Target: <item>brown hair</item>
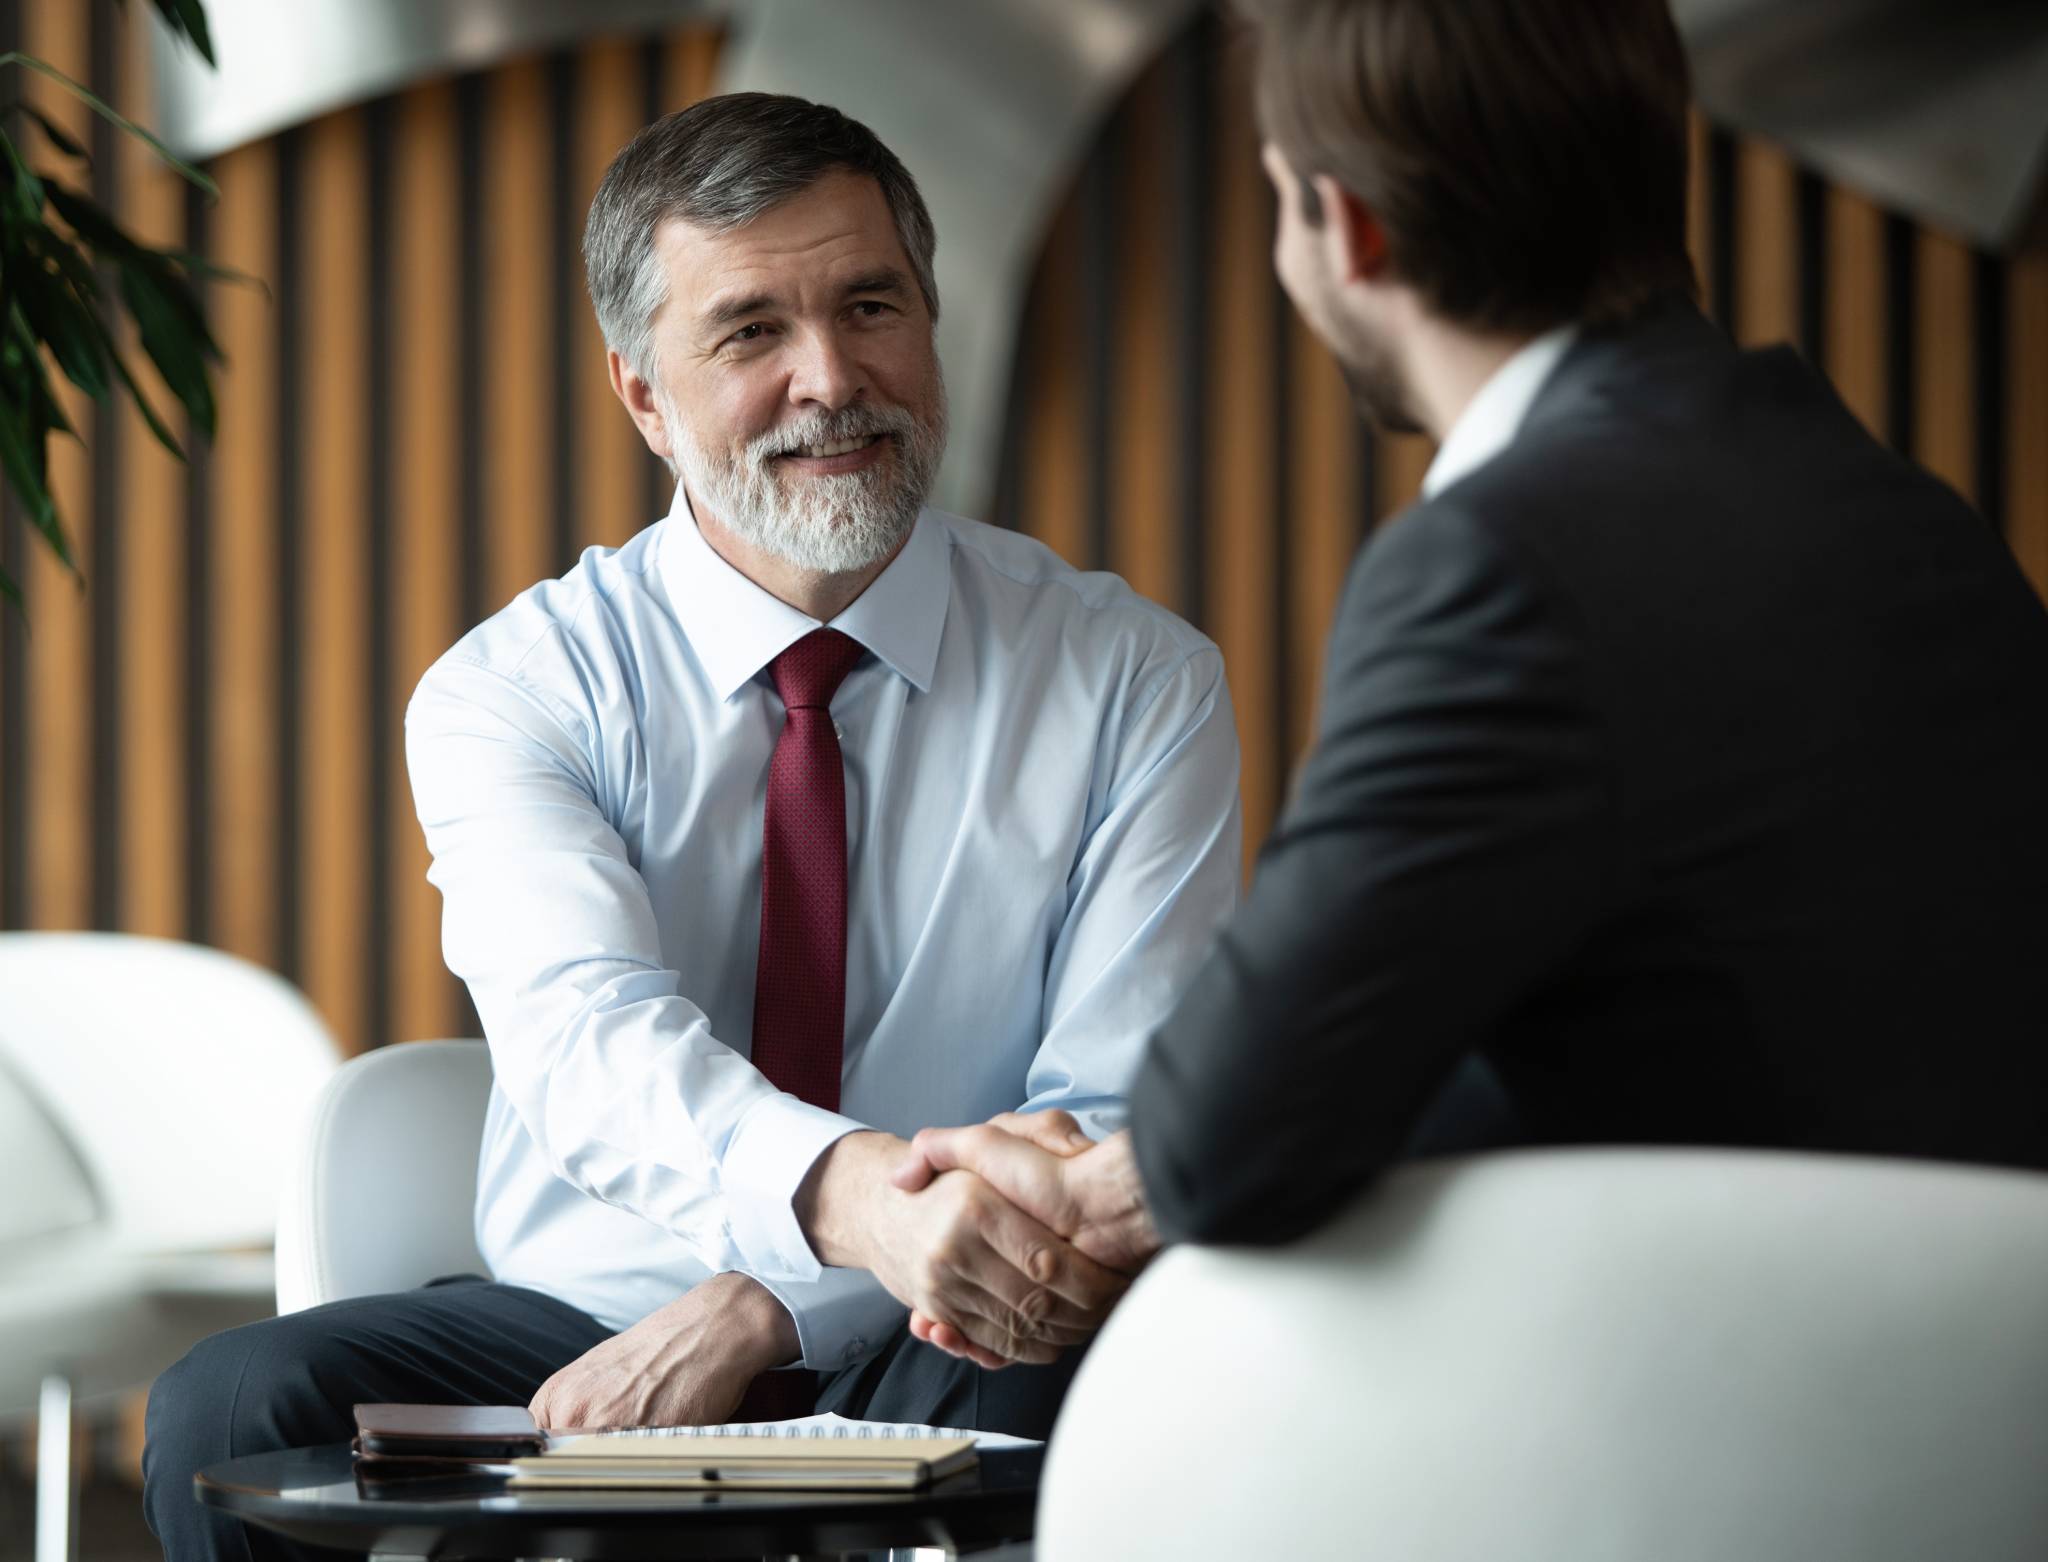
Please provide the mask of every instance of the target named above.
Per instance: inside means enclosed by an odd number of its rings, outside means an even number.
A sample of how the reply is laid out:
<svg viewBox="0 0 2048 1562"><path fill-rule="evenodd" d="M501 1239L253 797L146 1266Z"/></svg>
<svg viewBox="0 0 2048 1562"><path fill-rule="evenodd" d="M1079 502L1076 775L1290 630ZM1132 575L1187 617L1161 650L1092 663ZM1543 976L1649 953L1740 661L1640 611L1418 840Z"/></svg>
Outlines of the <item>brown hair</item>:
<svg viewBox="0 0 2048 1562"><path fill-rule="evenodd" d="M1688 70L1667 0L1238 0L1255 31L1257 96L1262 129L1299 175L1308 220L1321 220L1308 177L1325 174L1365 201L1384 228L1396 270L1436 314L1475 329L1534 332L1571 319L1600 325L1624 320L1666 291L1696 287L1685 243Z"/></svg>

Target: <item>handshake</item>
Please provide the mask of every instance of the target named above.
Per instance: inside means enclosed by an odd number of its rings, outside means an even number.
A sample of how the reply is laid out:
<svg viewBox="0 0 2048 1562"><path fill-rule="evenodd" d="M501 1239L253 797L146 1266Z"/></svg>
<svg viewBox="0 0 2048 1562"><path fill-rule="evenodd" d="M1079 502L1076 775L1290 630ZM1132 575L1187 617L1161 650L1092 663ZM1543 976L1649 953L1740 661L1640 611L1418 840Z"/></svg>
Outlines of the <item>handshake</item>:
<svg viewBox="0 0 2048 1562"><path fill-rule="evenodd" d="M1159 1245L1125 1131L1096 1144L1065 1111L1002 1114L983 1125L920 1131L910 1143L879 1132L849 1135L827 1150L799 1197L799 1218L824 1262L868 1268L911 1311L911 1333L940 1349L992 1370L1015 1362L1046 1363L1090 1336Z"/></svg>

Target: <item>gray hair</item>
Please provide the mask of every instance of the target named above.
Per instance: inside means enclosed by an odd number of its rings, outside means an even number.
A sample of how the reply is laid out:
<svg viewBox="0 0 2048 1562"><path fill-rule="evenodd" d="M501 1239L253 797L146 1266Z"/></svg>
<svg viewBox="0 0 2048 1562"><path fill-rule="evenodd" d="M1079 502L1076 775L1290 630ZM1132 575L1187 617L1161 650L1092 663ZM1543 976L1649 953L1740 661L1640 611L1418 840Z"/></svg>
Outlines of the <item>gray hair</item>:
<svg viewBox="0 0 2048 1562"><path fill-rule="evenodd" d="M737 228L803 192L832 171L845 170L872 177L880 187L929 312L936 322L940 307L932 268L937 240L929 212L907 168L867 127L832 108L788 95L741 93L708 98L646 126L611 162L594 197L584 232L583 251L588 289L605 340L636 373L651 379L655 366L652 325L667 296L667 280L653 243L660 224L674 217L718 233Z"/></svg>

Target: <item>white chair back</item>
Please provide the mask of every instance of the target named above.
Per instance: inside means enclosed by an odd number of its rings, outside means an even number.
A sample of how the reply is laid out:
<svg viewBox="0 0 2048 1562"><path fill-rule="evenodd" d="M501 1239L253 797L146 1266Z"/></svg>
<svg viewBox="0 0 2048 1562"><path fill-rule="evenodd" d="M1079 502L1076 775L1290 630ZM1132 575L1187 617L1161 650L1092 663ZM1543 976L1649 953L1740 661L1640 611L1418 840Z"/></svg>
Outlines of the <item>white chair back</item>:
<svg viewBox="0 0 2048 1562"><path fill-rule="evenodd" d="M0 1271L28 1246L90 1226L99 1215L99 1205L83 1160L44 1107L0 1058Z"/></svg>
<svg viewBox="0 0 2048 1562"><path fill-rule="evenodd" d="M2048 1555L2048 1176L1966 1167L1794 1154L1589 1150L1510 1153L1401 1170L1319 1234L1282 1250L1176 1249L1150 1269L1121 1305L1080 1371L1051 1440L1036 1531L1040 1562L1133 1558L1380 1557L1426 1562L2031 1562Z"/></svg>
<svg viewBox="0 0 2048 1562"><path fill-rule="evenodd" d="M474 1240L477 1165L492 1076L487 1046L480 1039L404 1042L358 1056L335 1073L319 1099L295 1174L277 1219L277 1311L284 1314L336 1299L401 1290L450 1273L487 1273Z"/></svg>
<svg viewBox="0 0 2048 1562"><path fill-rule="evenodd" d="M21 1079L83 1161L97 1193L109 1240L126 1250L162 1252L266 1245L271 1240L277 1202L311 1103L341 1057L333 1037L306 999L283 979L244 960L201 946L121 934L0 933L0 1060Z"/></svg>

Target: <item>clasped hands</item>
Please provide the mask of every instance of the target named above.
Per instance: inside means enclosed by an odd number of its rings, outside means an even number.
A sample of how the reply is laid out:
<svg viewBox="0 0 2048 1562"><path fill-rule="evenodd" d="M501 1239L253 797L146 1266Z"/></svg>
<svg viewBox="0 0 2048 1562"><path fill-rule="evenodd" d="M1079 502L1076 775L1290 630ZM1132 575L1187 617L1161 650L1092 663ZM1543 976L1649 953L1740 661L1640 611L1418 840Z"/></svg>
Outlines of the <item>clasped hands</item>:
<svg viewBox="0 0 2048 1562"><path fill-rule="evenodd" d="M823 1263L869 1269L892 1295L912 1308L911 1328L918 1338L991 1370L1016 1362L1044 1364L1091 1336L1157 1245L1125 1134L1094 1145L1065 1112L1004 1113L983 1125L922 1131L910 1142L877 1131L849 1134L822 1155L797 1198L798 1218Z"/></svg>
<svg viewBox="0 0 2048 1562"><path fill-rule="evenodd" d="M1159 1245L1125 1131L1096 1144L1065 1111L1002 1114L983 1125L920 1131L890 1177L894 1189L929 1194L965 1177L956 1216L927 1260L924 1289L902 1288L878 1270L884 1285L912 1308L910 1332L938 1348L992 1370L1015 1361L1046 1362L1093 1331ZM977 1288L1004 1303L994 1313L977 1305Z"/></svg>

